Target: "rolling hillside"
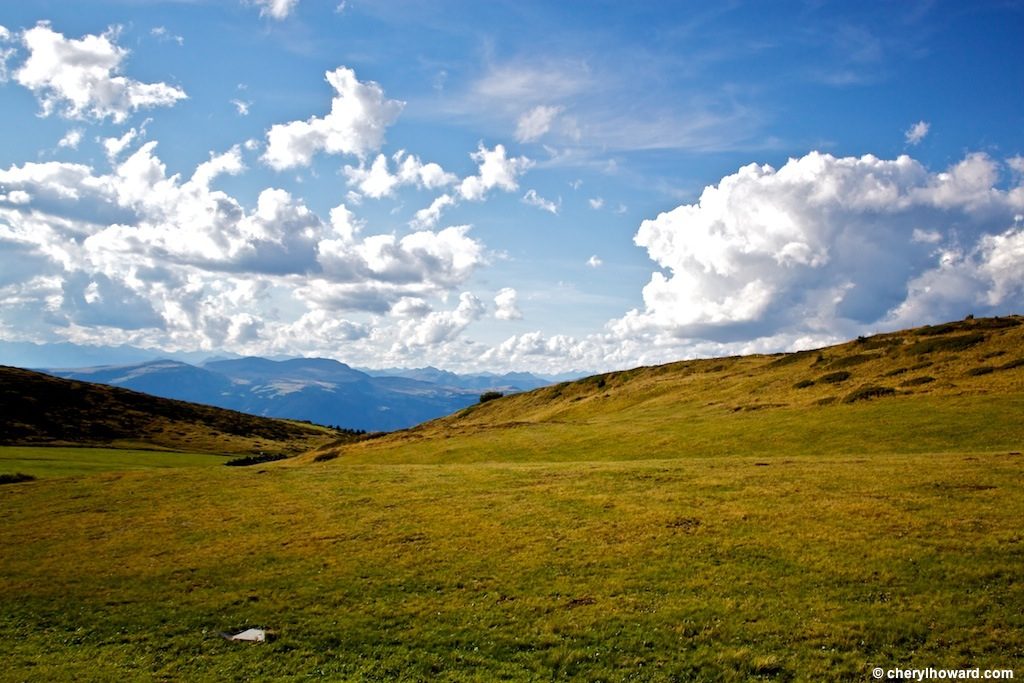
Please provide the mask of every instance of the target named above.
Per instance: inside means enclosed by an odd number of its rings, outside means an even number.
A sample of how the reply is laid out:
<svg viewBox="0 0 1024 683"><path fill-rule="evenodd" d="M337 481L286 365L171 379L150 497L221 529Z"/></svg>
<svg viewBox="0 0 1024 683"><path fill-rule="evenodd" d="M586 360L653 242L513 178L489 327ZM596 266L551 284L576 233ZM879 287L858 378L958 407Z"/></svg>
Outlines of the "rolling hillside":
<svg viewBox="0 0 1024 683"><path fill-rule="evenodd" d="M872 336L827 348L797 353L697 360L599 375L475 405L453 415L372 442L337 448L327 447L310 457L325 459L338 455L371 462L434 462L588 460L627 460L741 453L830 453L1021 449L1024 440L1024 319L1018 316L974 319Z"/></svg>
<svg viewBox="0 0 1024 683"><path fill-rule="evenodd" d="M341 436L338 432L315 425L258 417L238 412L156 397L120 388L58 378L22 369L0 366L0 445L46 445L111 446L125 448L154 448L180 451L231 454L294 454Z"/></svg>
<svg viewBox="0 0 1024 683"><path fill-rule="evenodd" d="M1024 663L1024 534L1024 426L1024 319L971 320L877 336L812 352L684 362L599 376L479 404L447 418L369 441L315 448L303 456L257 468L189 467L43 479L0 486L0 644L6 666L0 680L339 680L864 681L879 667L993 668L1020 671ZM25 422L39 412L54 426L84 410L98 424L75 427L89 433L146 425L147 397L5 369L0 394ZM257 644L229 642L220 634L267 628L273 641Z"/></svg>

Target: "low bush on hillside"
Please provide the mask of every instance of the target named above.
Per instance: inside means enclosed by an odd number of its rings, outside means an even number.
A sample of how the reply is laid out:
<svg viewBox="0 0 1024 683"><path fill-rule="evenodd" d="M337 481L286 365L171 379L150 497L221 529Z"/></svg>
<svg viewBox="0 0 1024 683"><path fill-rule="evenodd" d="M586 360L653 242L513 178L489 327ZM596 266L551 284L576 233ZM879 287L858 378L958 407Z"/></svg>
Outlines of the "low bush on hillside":
<svg viewBox="0 0 1024 683"><path fill-rule="evenodd" d="M979 376L989 374L994 372L995 368L991 366L981 366L970 369L965 373L969 376Z"/></svg>
<svg viewBox="0 0 1024 683"><path fill-rule="evenodd" d="M815 384L814 380L806 379L799 381L792 386L796 389L800 389L809 387Z"/></svg>
<svg viewBox="0 0 1024 683"><path fill-rule="evenodd" d="M497 391L486 391L479 396L479 403L484 403L501 398L504 396L503 392Z"/></svg>
<svg viewBox="0 0 1024 683"><path fill-rule="evenodd" d="M905 387L918 386L930 383L935 381L935 378L930 376L920 376L903 381L900 386Z"/></svg>
<svg viewBox="0 0 1024 683"><path fill-rule="evenodd" d="M283 454L260 454L262 455L247 456L230 460L225 463L226 466L248 466L286 459L288 457Z"/></svg>
<svg viewBox="0 0 1024 683"><path fill-rule="evenodd" d="M851 373L847 371L840 371L829 373L820 377L818 381L826 383L837 383L845 381L851 377Z"/></svg>
<svg viewBox="0 0 1024 683"><path fill-rule="evenodd" d="M21 473L8 474L0 474L0 485L5 484L21 483L23 482L32 481L36 479L34 476Z"/></svg>
<svg viewBox="0 0 1024 683"><path fill-rule="evenodd" d="M893 388L878 386L864 386L847 395L843 400L844 403L852 403L863 400L867 400L892 395L896 393Z"/></svg>
<svg viewBox="0 0 1024 683"><path fill-rule="evenodd" d="M1008 362L1000 366L1000 370L1005 370L1017 368L1024 367L1024 358L1019 358Z"/></svg>
<svg viewBox="0 0 1024 683"><path fill-rule="evenodd" d="M313 462L323 462L332 460L338 458L338 453L335 451L330 451L328 452L320 453L313 458Z"/></svg>
<svg viewBox="0 0 1024 683"><path fill-rule="evenodd" d="M929 353L947 351L958 351L970 348L986 340L985 334L979 332L969 334L923 340L909 345L905 350L908 355L921 355Z"/></svg>

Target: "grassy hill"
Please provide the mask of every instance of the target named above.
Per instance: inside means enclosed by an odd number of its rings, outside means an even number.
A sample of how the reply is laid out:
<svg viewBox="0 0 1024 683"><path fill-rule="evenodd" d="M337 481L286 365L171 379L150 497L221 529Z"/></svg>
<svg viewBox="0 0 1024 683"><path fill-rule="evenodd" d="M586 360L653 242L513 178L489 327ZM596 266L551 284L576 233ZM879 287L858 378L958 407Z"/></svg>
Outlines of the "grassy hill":
<svg viewBox="0 0 1024 683"><path fill-rule="evenodd" d="M975 319L878 335L815 351L689 361L598 375L472 406L454 415L373 441L342 447L327 446L305 459L327 459L339 455L362 462L432 462L622 460L734 454L775 456L801 454L914 453L957 450L980 451L1019 449L1024 441L1024 318L1014 317Z"/></svg>
<svg viewBox="0 0 1024 683"><path fill-rule="evenodd" d="M0 680L39 680L738 681L871 680L873 668L1024 668L1024 502L1022 320L1018 318L969 321L875 337L813 352L687 362L615 373L488 402L445 419L366 442L320 448L280 465L108 473L0 486ZM270 628L277 638L260 646L227 642L218 633Z"/></svg>
<svg viewBox="0 0 1024 683"><path fill-rule="evenodd" d="M0 365L0 444L26 446L103 446L121 448L141 448L219 454L245 454L260 453L292 455L339 437L338 433L319 426L290 421L264 418L202 405L155 397L124 389L65 379Z"/></svg>

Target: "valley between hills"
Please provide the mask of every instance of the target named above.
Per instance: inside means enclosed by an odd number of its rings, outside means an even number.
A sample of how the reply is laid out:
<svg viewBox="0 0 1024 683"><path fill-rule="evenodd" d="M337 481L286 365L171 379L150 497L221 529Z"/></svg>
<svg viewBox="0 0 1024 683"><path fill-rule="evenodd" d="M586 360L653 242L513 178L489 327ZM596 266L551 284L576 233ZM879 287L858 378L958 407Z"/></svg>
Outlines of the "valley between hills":
<svg viewBox="0 0 1024 683"><path fill-rule="evenodd" d="M860 338L840 345L796 353L696 360L597 375L480 402L408 429L373 435L312 423L255 416L12 368L0 370L0 502L0 648L4 653L0 680L232 680L321 678L329 680L866 680L874 667L1021 668L1024 663L1024 419L1024 317L970 319ZM266 628L274 638L258 646L228 642L219 633ZM222 467L229 460L261 453L284 458L243 467Z"/></svg>

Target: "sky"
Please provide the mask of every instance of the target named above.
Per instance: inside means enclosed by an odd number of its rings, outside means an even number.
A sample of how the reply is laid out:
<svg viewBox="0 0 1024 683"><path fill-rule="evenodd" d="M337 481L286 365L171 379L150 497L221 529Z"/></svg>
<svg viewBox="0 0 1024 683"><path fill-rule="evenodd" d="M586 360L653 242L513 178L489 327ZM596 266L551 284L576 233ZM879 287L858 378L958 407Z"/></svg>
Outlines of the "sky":
<svg viewBox="0 0 1024 683"><path fill-rule="evenodd" d="M813 348L870 333L978 315L1021 313L1024 268L1024 3L1007 0L900 2L490 2L379 0L39 0L0 5L0 341L136 347L166 351L329 357L364 368L437 366L456 371L606 371L688 358Z"/></svg>

